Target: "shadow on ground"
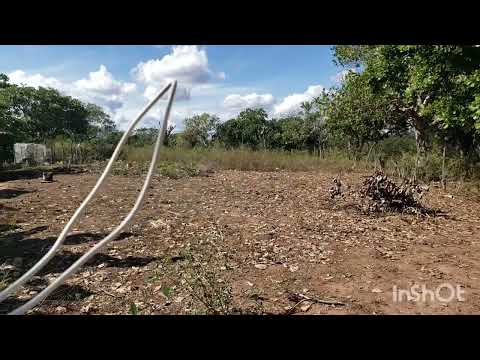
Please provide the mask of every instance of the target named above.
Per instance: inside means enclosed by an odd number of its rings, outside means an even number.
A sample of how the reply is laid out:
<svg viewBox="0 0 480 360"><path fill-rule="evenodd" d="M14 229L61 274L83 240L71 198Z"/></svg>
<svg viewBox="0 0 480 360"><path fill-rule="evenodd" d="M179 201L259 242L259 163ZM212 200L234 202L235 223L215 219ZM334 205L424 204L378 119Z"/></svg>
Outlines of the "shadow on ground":
<svg viewBox="0 0 480 360"><path fill-rule="evenodd" d="M22 189L0 189L0 199L9 199L28 193L35 192Z"/></svg>
<svg viewBox="0 0 480 360"><path fill-rule="evenodd" d="M46 299L45 298L44 303L56 306L63 305L68 305L69 302L82 300L95 293L81 286L77 285L71 285L63 284L56 290ZM32 298L19 300L18 298L14 297L10 297L0 304L0 314L6 314L24 304ZM38 286L35 290L39 292L47 285L45 280L42 287ZM32 294L31 297L35 296L37 294Z"/></svg>
<svg viewBox="0 0 480 360"><path fill-rule="evenodd" d="M26 270L47 253L57 239L57 237L51 237L39 238L30 236L43 231L49 227L44 226L40 226L26 231L13 232L0 235L0 263L16 261L18 271L22 272ZM86 266L94 266L104 263L109 267L119 267L144 266L151 262L160 259L155 257L129 257L122 259L103 254L98 254L87 263ZM61 272L76 261L82 254L72 252L64 249L54 256L46 267L42 270L41 274ZM88 233L79 233L68 236L65 241L64 245L77 245L85 243L96 242L104 238L108 234ZM120 241L130 237L134 234L130 232L125 232L113 241Z"/></svg>
<svg viewBox="0 0 480 360"><path fill-rule="evenodd" d="M56 235L42 238L38 237L28 237L49 229L47 226L39 226L29 230L8 232L19 228L16 225L0 224L0 230L4 229L5 233L0 233L0 262L5 258L24 257L32 255L37 256L43 255L54 243L57 239ZM65 245L77 245L99 241L109 234L87 233L78 233L67 236L64 242ZM118 241L126 239L133 235L131 232L123 232L113 241Z"/></svg>
<svg viewBox="0 0 480 360"><path fill-rule="evenodd" d="M84 168L76 166L75 167L59 167L53 168L47 167L43 167L24 169L0 170L0 181L10 181L24 179L34 179L42 177L42 172L45 171L51 172L55 174L76 174L80 173L85 172Z"/></svg>
<svg viewBox="0 0 480 360"><path fill-rule="evenodd" d="M101 264L103 264L107 267L124 268L129 268L134 266L141 267L145 266L153 262L161 260L161 257L149 256L140 257L130 256L123 258L114 257L106 254L98 253L92 259L85 263L84 267L96 267ZM52 273L59 273L65 270L81 257L83 254L66 251L63 251L52 258L52 260L37 274L40 276Z"/></svg>
<svg viewBox="0 0 480 360"><path fill-rule="evenodd" d="M51 237L39 238L30 236L48 229L46 226L40 226L29 230L0 234L0 264L5 263L16 263L17 272L25 272L44 255L47 253L57 239L57 237ZM144 266L157 258L143 258L119 259L98 253L94 258L87 263L86 266L91 266L105 262L107 266L125 267L132 266ZM53 257L48 265L42 270L41 274L50 273L56 273L64 270L79 258L81 254L74 253L67 250L63 250ZM107 234L89 233L78 233L67 237L64 244L69 245L77 245L85 243L96 242L104 238ZM133 235L131 232L125 232L113 241L121 241Z"/></svg>
<svg viewBox="0 0 480 360"><path fill-rule="evenodd" d="M12 207L7 206L3 204L0 204L0 211L5 212L10 212L18 210Z"/></svg>

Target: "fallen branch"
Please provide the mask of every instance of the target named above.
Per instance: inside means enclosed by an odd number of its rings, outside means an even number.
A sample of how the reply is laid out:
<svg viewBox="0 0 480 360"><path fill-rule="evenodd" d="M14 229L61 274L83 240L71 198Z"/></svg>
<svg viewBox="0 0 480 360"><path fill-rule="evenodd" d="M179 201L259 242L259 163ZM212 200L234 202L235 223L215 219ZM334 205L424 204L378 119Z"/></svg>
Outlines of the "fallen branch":
<svg viewBox="0 0 480 360"><path fill-rule="evenodd" d="M321 299L310 297L307 296L299 293L290 293L288 297L292 301L296 301L296 304L287 311L286 315L293 313L294 309L298 307L301 303L308 301L315 303L330 305L334 305L345 306L348 304L335 300L329 300Z"/></svg>
<svg viewBox="0 0 480 360"><path fill-rule="evenodd" d="M117 296L112 294L105 290L101 288L100 289L101 291L108 295L112 297L117 298Z"/></svg>

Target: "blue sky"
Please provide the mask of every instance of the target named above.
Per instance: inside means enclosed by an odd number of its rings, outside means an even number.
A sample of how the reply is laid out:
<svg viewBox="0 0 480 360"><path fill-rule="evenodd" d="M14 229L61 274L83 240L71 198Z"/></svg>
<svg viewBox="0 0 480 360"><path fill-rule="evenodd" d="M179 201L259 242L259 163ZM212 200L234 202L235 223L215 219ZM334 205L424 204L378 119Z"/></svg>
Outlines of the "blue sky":
<svg viewBox="0 0 480 360"><path fill-rule="evenodd" d="M333 64L331 46L280 46L260 45L246 46L234 45L182 46L159 45L155 46L0 46L0 72L6 73L14 83L21 83L33 86L52 86L67 94L102 106L122 128L134 117L155 93L168 81L175 78L179 81L179 96L174 106L172 121L180 130L183 126L183 118L202 112L216 113L223 121L234 116L245 107L263 107L273 116L281 116L297 111L301 101L310 99L339 81L342 69ZM144 121L144 126L154 126L162 116L163 102Z"/></svg>

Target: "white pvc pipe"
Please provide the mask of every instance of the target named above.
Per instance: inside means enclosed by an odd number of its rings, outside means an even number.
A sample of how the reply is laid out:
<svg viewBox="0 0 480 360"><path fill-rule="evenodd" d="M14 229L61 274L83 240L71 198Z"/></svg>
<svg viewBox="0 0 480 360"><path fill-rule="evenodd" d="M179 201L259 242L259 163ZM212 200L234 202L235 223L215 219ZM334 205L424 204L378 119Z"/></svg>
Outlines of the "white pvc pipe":
<svg viewBox="0 0 480 360"><path fill-rule="evenodd" d="M138 210L151 180L158 156L159 150L163 140L171 107L175 93L177 83L174 80L172 90L162 126L158 134L148 174L140 194L133 208L120 225L88 252L78 260L57 279L35 297L25 304L10 314L22 314L36 305L47 296L55 289L62 284L62 282L82 265L92 256L106 244L117 236L133 217ZM166 86L145 108L131 124L123 135L103 173L92 190L74 214L63 230L57 240L47 254L39 261L25 274L6 289L0 293L0 302L4 300L11 293L33 277L40 269L44 267L63 243L68 233L86 206L91 200L100 188L111 169L113 164L118 157L123 146L126 142L129 135L133 129L143 117L164 94L172 87L172 83Z"/></svg>

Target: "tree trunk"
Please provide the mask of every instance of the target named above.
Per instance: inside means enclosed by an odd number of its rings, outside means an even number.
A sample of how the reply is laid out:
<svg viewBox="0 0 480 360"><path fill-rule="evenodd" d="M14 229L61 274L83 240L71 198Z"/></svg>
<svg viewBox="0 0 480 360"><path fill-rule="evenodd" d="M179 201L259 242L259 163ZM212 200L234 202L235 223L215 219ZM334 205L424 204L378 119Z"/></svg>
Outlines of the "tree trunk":
<svg viewBox="0 0 480 360"><path fill-rule="evenodd" d="M417 180L418 172L419 170L424 168L426 164L427 142L427 136L426 132L427 128L426 125L426 121L421 117L417 115L411 118L415 134L417 155L416 153L415 169L414 176L415 180Z"/></svg>
<svg viewBox="0 0 480 360"><path fill-rule="evenodd" d="M444 144L443 148L442 165L442 187L445 192L446 189L446 175L445 166L446 148L446 144Z"/></svg>
<svg viewBox="0 0 480 360"><path fill-rule="evenodd" d="M413 127L415 135L416 143L416 157L414 173L414 179L417 180L417 173L419 169L423 169L426 163L427 143L427 122L425 118L420 115L418 110L423 108L428 100L429 100L430 96L426 96L423 100L418 96L416 107L409 106L405 107L400 100L397 100L396 105L395 103L396 108L408 117L410 125Z"/></svg>

